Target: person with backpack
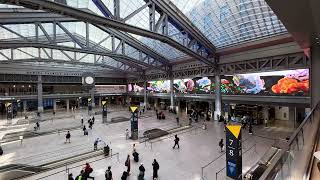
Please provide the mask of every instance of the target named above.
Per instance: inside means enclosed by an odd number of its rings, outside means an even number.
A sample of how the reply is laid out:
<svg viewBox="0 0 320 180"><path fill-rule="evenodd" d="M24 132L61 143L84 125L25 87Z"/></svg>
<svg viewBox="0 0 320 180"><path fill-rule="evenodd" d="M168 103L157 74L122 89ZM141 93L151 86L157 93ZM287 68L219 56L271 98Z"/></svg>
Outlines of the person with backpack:
<svg viewBox="0 0 320 180"><path fill-rule="evenodd" d="M71 135L69 131L67 131L66 138L65 144L66 143L68 142L71 143L70 139L71 137Z"/></svg>
<svg viewBox="0 0 320 180"><path fill-rule="evenodd" d="M89 179L88 178L95 180L93 179L95 178L89 175L93 172L93 168L88 164L90 163L86 163L84 168L84 172L83 175L85 179Z"/></svg>
<svg viewBox="0 0 320 180"><path fill-rule="evenodd" d="M178 148L179 150L179 140L180 140L176 134L175 136L173 150L176 146L177 144Z"/></svg>
<svg viewBox="0 0 320 180"><path fill-rule="evenodd" d="M130 161L130 155L128 155L126 160L125 163L126 168L127 166L127 172L129 176L130 174L130 170L131 166Z"/></svg>
<svg viewBox="0 0 320 180"><path fill-rule="evenodd" d="M156 180L158 177L158 171L160 167L157 161L156 160L155 158L153 164L152 162L153 170L153 180Z"/></svg>
<svg viewBox="0 0 320 180"><path fill-rule="evenodd" d="M220 152L223 152L224 142L223 144L223 140L222 138L219 142Z"/></svg>
<svg viewBox="0 0 320 180"><path fill-rule="evenodd" d="M105 180L113 180L111 168L111 166L108 166L108 168L105 173Z"/></svg>
<svg viewBox="0 0 320 180"><path fill-rule="evenodd" d="M139 167L139 171L138 180L144 180L145 170L144 165L143 167L143 163L141 163L141 165Z"/></svg>

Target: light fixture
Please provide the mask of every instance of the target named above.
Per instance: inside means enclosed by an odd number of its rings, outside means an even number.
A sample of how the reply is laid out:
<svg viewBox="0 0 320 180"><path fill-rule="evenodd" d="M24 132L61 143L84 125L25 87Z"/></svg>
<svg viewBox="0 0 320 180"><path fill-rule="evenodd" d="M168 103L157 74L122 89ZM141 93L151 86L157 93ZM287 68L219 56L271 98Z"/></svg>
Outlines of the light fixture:
<svg viewBox="0 0 320 180"><path fill-rule="evenodd" d="M30 88L31 88L31 85L27 86Z"/></svg>
<svg viewBox="0 0 320 180"><path fill-rule="evenodd" d="M14 88L17 86L13 85L13 89Z"/></svg>
<svg viewBox="0 0 320 180"><path fill-rule="evenodd" d="M24 88L24 85L20 86L23 88Z"/></svg>

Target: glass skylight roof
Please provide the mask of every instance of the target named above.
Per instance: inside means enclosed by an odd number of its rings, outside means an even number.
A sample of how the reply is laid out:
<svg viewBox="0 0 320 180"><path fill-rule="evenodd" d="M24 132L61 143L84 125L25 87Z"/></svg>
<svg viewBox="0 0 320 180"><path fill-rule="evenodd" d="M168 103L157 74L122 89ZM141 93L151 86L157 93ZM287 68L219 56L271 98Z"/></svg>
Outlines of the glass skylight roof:
<svg viewBox="0 0 320 180"><path fill-rule="evenodd" d="M171 0L171 2L177 6L192 22L215 46L219 48L239 43L250 40L254 40L258 38L264 37L286 32L286 29L264 0Z"/></svg>
<svg viewBox="0 0 320 180"><path fill-rule="evenodd" d="M286 29L264 0L171 0L171 2L187 16L190 20L217 48L221 48L245 42L286 32ZM169 60L173 60L181 58L190 57L180 51L160 41L132 34L130 35ZM90 24L90 41L97 43L104 48L111 50L111 38L107 38L109 34ZM126 23L141 28L149 30L149 8L147 7L124 22ZM139 8L147 3L143 0L120 0L120 17L125 18ZM66 0L68 6L87 9L103 17L103 15L92 0ZM4 25L9 29L16 31L23 36L28 37L35 36L35 28L34 24L19 24L17 25ZM85 27L85 23L81 22L73 22L69 23L60 23L69 31L82 37L86 37ZM168 32L169 37L182 44L186 44L186 38L173 25L169 23ZM19 36L11 32L0 27L0 40L15 38L20 38ZM138 59L140 55L138 50L128 45L125 50L126 55L133 58ZM113 0L101 0L113 14L114 8ZM50 36L53 32L53 25L50 23L41 24ZM20 8L20 7L3 4L0 4L0 8ZM92 56L90 54L82 59L86 62L91 62ZM63 30L57 26L57 34L66 34ZM63 45L74 47L73 43L64 42ZM160 14L156 12L155 17L156 21L160 18ZM115 39L116 46L120 43L120 39ZM40 29L38 35L44 35ZM110 63L117 63L110 58ZM26 56L21 54L20 52L18 56ZM64 59L66 57L58 57ZM144 53L142 57L146 56Z"/></svg>

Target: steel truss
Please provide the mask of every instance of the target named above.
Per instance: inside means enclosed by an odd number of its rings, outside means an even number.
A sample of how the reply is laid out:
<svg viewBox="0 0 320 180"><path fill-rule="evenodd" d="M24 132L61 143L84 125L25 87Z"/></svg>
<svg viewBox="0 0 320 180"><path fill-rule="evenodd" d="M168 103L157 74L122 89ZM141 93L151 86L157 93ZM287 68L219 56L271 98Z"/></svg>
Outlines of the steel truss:
<svg viewBox="0 0 320 180"><path fill-rule="evenodd" d="M166 66L161 65L157 60L139 50L140 49L136 49L139 53L139 60L126 54L125 48L129 46L124 39L117 40L121 43L118 44L114 43L117 35L115 36L112 31L105 28L104 30L108 31L109 34L106 33L106 37L98 43L91 41L89 37L83 37L79 35L71 33L63 26L61 22L53 20L56 18L52 18L53 30L53 34L49 34L43 27L42 23L38 22L34 23L35 27L36 35L35 37L25 37L11 29L7 28L1 21L0 27L5 29L10 32L20 37L20 38L5 40L6 42L10 41L13 46L10 47L10 44L2 44L0 47L1 48L14 48L21 46L25 47L28 45L31 47L38 47L57 49L61 50L61 52L65 54L64 51L71 51L85 53L90 54L107 56L112 58L117 61L122 62L116 67L126 67L121 70L130 70L132 67L139 71L146 68L165 70ZM56 45L62 42L72 42L81 47L79 48L73 48L61 46ZM112 44L111 50L110 50L100 45L104 42L109 39L111 39L113 43ZM66 34L56 34L56 29L58 25ZM37 13L33 12L34 13L26 13L30 15L28 16L36 17ZM39 37L39 31L42 31L44 35ZM47 15L39 13L41 17L42 16L47 17ZM50 23L47 18L46 23ZM12 16L16 17L15 12ZM89 31L89 28L86 28L86 31ZM89 32L85 33L89 35ZM22 21L25 23L27 21ZM129 43L132 44L132 41ZM7 22L9 21L7 18ZM48 43L50 46L48 47Z"/></svg>
<svg viewBox="0 0 320 180"><path fill-rule="evenodd" d="M27 9L0 9L0 20L1 24L28 24L36 22L41 23L53 23L58 22L62 23L67 22L81 22L78 20L73 18L67 17L61 16L63 15L54 14L42 11L38 11ZM140 53L143 59L139 59L150 64L163 64L163 66L167 66L170 61L147 46L143 45L140 41L126 34L103 26L99 26L93 25L105 32L108 36L99 43L102 43L109 38L113 41L117 40L121 42L120 48L117 44L112 44L112 46L116 46L110 50L114 50L118 47L123 50L123 44L127 47L130 46ZM87 44L87 41L82 43ZM122 50L118 53L123 52Z"/></svg>
<svg viewBox="0 0 320 180"><path fill-rule="evenodd" d="M214 49L207 48L205 44L201 44L194 45L195 39L197 39L197 42L201 42L198 36L187 37L190 35L196 35L191 33L191 29L187 28L182 28L187 32L181 34L186 34L189 33L186 37L192 40L181 43L175 40L165 33L165 35L161 34L156 31L157 24L161 24L161 21L168 19L168 22L171 14L167 13L165 19L165 14L164 8L159 5L159 3L156 7L155 1L148 1L148 3L151 3L150 18L150 28L152 25L154 31L145 30L131 25L126 24L122 21L123 22L119 21L119 10L120 0L116 0L115 7L115 12L114 16L118 18L116 20L109 18L105 18L95 14L84 11L80 9L70 7L62 4L44 0L0 0L0 3L12 4L14 5L23 6L27 8L38 10L42 10L59 14L81 20L82 21L101 26L127 32L146 37L158 40L167 44L194 58L207 64L212 66L216 65L215 61L208 58L213 58L214 55L208 53L209 50L214 51ZM161 11L164 15L159 23L155 23L155 11ZM183 27L183 23L179 26ZM191 49L196 46L198 48ZM204 46L207 49L203 49Z"/></svg>
<svg viewBox="0 0 320 180"><path fill-rule="evenodd" d="M241 74L261 72L272 71L286 70L293 69L297 69L310 68L311 60L306 56L302 53L296 53L292 54L282 55L248 60L232 63L219 64L219 68L218 75L226 75ZM192 68L181 70L173 71L173 78L175 79L188 78L208 76L213 76L217 75L217 71L213 68L209 66L204 66L202 67ZM146 78L149 80L158 80L169 79L169 73L159 73L157 74L148 74L144 77L142 76L138 79L130 79L127 81L131 82L143 82L143 79Z"/></svg>

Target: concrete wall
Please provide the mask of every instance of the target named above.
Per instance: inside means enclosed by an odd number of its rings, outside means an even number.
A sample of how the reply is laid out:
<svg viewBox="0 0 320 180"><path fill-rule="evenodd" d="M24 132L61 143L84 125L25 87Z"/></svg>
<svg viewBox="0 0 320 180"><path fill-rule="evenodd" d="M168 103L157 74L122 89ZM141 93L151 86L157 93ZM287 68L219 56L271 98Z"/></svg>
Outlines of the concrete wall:
<svg viewBox="0 0 320 180"><path fill-rule="evenodd" d="M278 120L289 120L289 107L277 106L275 106L275 119Z"/></svg>

